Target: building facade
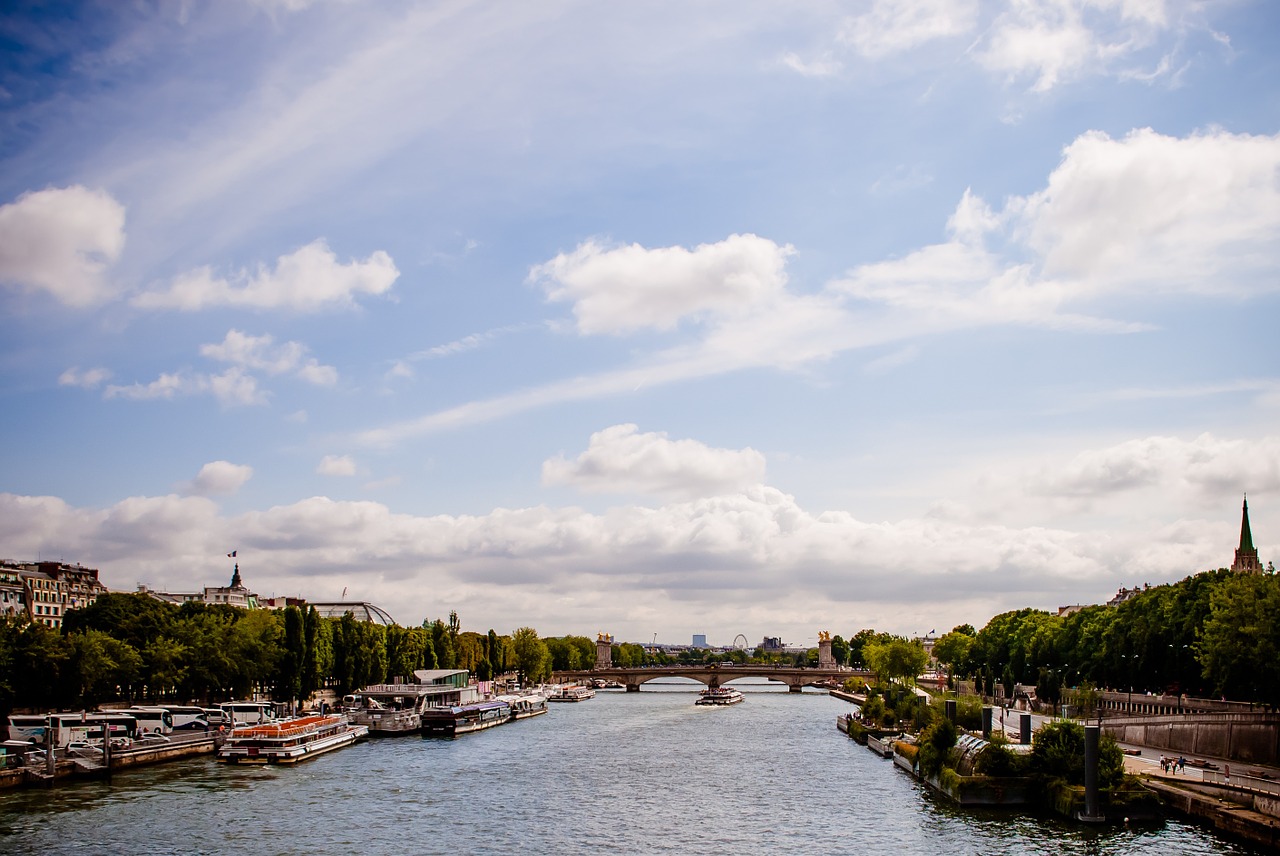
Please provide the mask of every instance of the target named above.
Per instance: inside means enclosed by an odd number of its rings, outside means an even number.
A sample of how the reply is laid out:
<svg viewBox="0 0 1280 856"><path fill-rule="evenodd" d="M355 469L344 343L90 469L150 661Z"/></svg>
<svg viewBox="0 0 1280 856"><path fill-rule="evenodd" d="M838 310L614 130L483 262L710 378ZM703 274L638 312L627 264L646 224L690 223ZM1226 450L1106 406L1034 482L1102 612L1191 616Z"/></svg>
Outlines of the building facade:
<svg viewBox="0 0 1280 856"><path fill-rule="evenodd" d="M54 628L60 628L67 611L89 606L108 590L99 580L99 570L78 565L68 565L58 562L23 562L2 561L0 565L0 617L15 617L23 614L32 620Z"/></svg>

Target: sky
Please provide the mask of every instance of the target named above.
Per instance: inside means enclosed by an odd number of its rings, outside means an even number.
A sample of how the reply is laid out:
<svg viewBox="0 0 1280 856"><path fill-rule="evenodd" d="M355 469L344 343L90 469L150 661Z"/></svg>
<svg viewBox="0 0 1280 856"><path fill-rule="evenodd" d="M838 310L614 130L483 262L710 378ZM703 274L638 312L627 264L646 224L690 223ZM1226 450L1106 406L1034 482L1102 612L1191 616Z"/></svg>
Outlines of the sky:
<svg viewBox="0 0 1280 856"><path fill-rule="evenodd" d="M373 601L406 626L458 612L464 629L612 635L620 641L723 644L775 635L796 646L865 628L912 635L975 624L1009 609L1106 602L1120 587L1165 583L1232 563L1245 494L1261 560L1280 560L1280 148L1280 6L1263 0L866 0L859 2L360 2L356 0L105 0L99 3L7 3L0 20L0 557L95 566L110 589L188 591L229 581L234 549L245 583L258 594Z"/></svg>

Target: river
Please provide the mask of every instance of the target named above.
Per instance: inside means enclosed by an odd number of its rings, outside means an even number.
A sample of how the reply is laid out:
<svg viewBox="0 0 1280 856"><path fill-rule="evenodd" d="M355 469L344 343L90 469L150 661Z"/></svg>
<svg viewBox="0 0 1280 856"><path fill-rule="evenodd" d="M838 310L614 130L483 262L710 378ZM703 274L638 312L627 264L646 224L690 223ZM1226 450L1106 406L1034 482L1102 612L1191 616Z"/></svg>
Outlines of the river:
<svg viewBox="0 0 1280 856"><path fill-rule="evenodd" d="M696 684L648 684L639 695L605 691L585 703L553 705L549 714L452 740L407 737L367 741L292 768L228 767L207 759L180 761L116 774L110 783L84 783L0 793L0 852L20 854L165 854L298 854L571 853L575 852L771 854L965 854L1250 854L1258 852L1176 819L1154 827L1090 829L1044 817L997 811L958 811L932 798L911 778L836 731L834 718L850 706L819 692L788 694L784 687L739 681L748 701L728 708L694 707Z"/></svg>

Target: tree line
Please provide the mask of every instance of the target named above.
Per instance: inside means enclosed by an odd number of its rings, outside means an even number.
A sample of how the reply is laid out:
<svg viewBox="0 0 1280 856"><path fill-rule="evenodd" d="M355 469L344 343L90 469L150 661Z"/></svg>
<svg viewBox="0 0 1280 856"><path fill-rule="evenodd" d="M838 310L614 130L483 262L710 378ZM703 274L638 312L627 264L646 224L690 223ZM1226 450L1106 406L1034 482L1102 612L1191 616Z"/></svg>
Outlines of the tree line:
<svg viewBox="0 0 1280 856"><path fill-rule="evenodd" d="M247 610L227 605L190 602L174 606L143 594L108 593L86 608L67 611L60 630L24 618L0 620L0 716L16 709L91 709L105 702L178 700L213 702L264 693L279 701L305 700L323 686L340 695L421 669L466 669L482 681L506 672L513 661L511 637L462 631L457 614L416 627L384 626L355 620L350 612L339 618L321 617L314 608L289 607L281 611Z"/></svg>

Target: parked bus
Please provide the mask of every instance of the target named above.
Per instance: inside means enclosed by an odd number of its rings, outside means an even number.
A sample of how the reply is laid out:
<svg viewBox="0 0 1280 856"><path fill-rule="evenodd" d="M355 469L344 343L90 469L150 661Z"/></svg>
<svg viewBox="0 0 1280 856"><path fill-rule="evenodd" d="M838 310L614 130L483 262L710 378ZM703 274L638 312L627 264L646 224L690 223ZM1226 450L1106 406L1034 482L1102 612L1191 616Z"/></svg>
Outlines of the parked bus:
<svg viewBox="0 0 1280 856"><path fill-rule="evenodd" d="M44 715L10 715L9 720L10 740L23 741L36 745L47 747L49 729L52 724L57 730L56 747L61 748L74 741L101 742L107 733L113 738L133 738L137 735L138 723L134 716L126 712L113 711L108 713L97 712L59 713Z"/></svg>
<svg viewBox="0 0 1280 856"><path fill-rule="evenodd" d="M9 716L8 725L9 740L22 741L37 745L43 745L49 721L47 715L25 715L15 714Z"/></svg>
<svg viewBox="0 0 1280 856"><path fill-rule="evenodd" d="M169 712L163 707L134 707L118 712L132 716L137 720L137 733L158 733L167 735L172 732L174 727L173 718Z"/></svg>
<svg viewBox="0 0 1280 856"><path fill-rule="evenodd" d="M248 701L222 703L220 707L228 717L227 726L236 727L247 725L256 725L276 721L274 704L269 701L256 702Z"/></svg>
<svg viewBox="0 0 1280 856"><path fill-rule="evenodd" d="M167 705L159 706L170 714L172 721L172 730L207 731L211 723L204 708L193 706Z"/></svg>
<svg viewBox="0 0 1280 856"><path fill-rule="evenodd" d="M225 724L230 724L230 717L220 708L205 708L204 711L207 719L211 727L215 728Z"/></svg>

